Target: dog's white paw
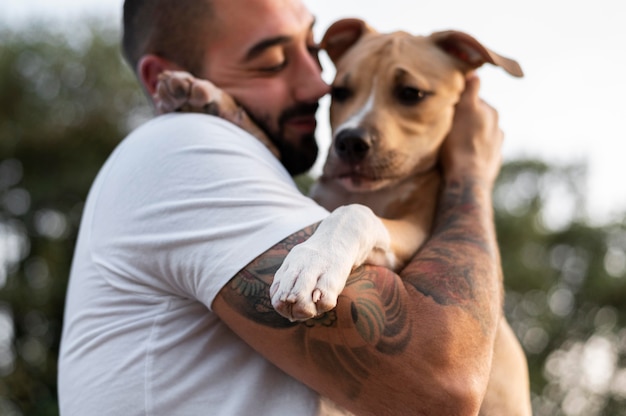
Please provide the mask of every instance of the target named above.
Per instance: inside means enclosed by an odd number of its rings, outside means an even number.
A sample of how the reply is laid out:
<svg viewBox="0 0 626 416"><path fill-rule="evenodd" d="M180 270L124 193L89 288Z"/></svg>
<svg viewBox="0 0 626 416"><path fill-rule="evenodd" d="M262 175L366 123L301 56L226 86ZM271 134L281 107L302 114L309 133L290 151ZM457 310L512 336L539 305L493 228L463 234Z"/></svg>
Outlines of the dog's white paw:
<svg viewBox="0 0 626 416"><path fill-rule="evenodd" d="M199 79L184 71L165 71L159 75L156 90L153 98L157 109L160 113L167 113L182 110L190 112L201 112L217 115L219 106L222 98L222 91L210 82L206 80Z"/></svg>
<svg viewBox="0 0 626 416"><path fill-rule="evenodd" d="M344 287L353 264L353 259L339 256L327 247L319 247L316 241L310 239L292 249L275 275L273 283L270 289L272 304L278 313L293 321L301 321L313 318L333 309L337 303L337 299Z"/></svg>
<svg viewBox="0 0 626 416"><path fill-rule="evenodd" d="M317 229L308 240L292 249L275 275L270 291L273 306L282 315L293 321L310 319L334 308L352 269L366 261L385 266L388 266L393 255L390 250L390 241L387 229L368 207L356 204L338 208L322 221Z"/></svg>

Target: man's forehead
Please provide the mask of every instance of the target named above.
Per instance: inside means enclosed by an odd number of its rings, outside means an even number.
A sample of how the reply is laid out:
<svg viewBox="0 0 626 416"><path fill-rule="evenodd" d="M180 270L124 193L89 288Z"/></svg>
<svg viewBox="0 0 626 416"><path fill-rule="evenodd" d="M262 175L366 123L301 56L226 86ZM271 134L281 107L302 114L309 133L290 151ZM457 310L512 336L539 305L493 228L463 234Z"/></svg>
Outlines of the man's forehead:
<svg viewBox="0 0 626 416"><path fill-rule="evenodd" d="M296 40L293 36L285 34L278 34L274 36L270 36L261 39L248 48L245 54L245 60L250 60L262 54L264 51L276 46L286 45ZM315 24L313 20L306 31L305 35L312 34L313 25Z"/></svg>
<svg viewBox="0 0 626 416"><path fill-rule="evenodd" d="M254 55L269 50L268 46L286 44L295 40L300 42L302 38L306 42L308 37L312 35L312 26L315 20L313 16L300 0L214 0L214 18L209 29L211 34L203 40L207 58L220 56L219 60L226 64L244 64Z"/></svg>
<svg viewBox="0 0 626 416"><path fill-rule="evenodd" d="M223 21L235 21L245 19L260 22L263 18L272 20L277 19L284 19L299 18L312 15L302 0L204 0L212 2L212 8L216 17Z"/></svg>
<svg viewBox="0 0 626 416"><path fill-rule="evenodd" d="M315 18L300 0L214 0L214 19L212 23L214 30L224 36L230 36L238 32L246 32L257 33L259 37L266 33L269 38L275 35L287 35L291 32L300 31L310 26Z"/></svg>

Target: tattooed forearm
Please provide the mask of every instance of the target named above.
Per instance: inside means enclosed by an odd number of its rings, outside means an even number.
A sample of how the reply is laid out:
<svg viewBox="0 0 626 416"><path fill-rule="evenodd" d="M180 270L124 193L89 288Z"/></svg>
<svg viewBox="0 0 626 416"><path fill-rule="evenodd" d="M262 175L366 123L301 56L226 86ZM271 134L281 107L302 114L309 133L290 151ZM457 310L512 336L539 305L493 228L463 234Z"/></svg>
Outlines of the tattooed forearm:
<svg viewBox="0 0 626 416"><path fill-rule="evenodd" d="M266 253L256 259L244 269L239 272L221 292L225 300L234 308L249 319L258 323L278 328L292 327L296 325L278 314L272 306L269 291L273 276L282 263L286 255L292 247L304 241L313 233L319 224L315 224L287 237Z"/></svg>
<svg viewBox="0 0 626 416"><path fill-rule="evenodd" d="M350 314L344 317L359 334L363 341L362 345L369 344L386 353L397 353L403 349L410 335L409 326L406 310L401 303L408 301L402 298L398 277L388 270L374 269L366 266L355 270L348 280L345 294L340 297L340 301L350 301ZM222 292L224 299L244 316L257 323L276 328L291 328L300 324L308 328L336 327L337 320L336 311L331 311L313 319L301 323L289 321L277 313L271 305L269 291L273 276L289 250L294 246L306 240L317 229L317 224L288 237L263 255L259 257L235 276Z"/></svg>
<svg viewBox="0 0 626 416"><path fill-rule="evenodd" d="M291 322L277 313L271 305L269 291L273 276L289 249L312 233L316 227L311 227L299 235L291 236L258 258L235 276L221 291L221 297L236 314L251 322L289 334L289 341L297 344L302 354L326 372L334 374L335 381L343 386L350 398L355 398L360 394L364 381L369 378L371 369L382 354L389 356L396 355L406 350L412 338L413 330L408 306L411 301L399 277L390 270L368 266L359 267L351 275L338 301L338 307L318 317L302 322Z"/></svg>
<svg viewBox="0 0 626 416"><path fill-rule="evenodd" d="M390 272L368 267L361 267L354 271L347 283L345 292L352 299L351 308L352 319L359 334L365 342L375 345L376 349L384 353L393 354L403 351L411 336L410 322L407 311L406 304L407 300L405 292L401 290L401 286L397 277Z"/></svg>
<svg viewBox="0 0 626 416"><path fill-rule="evenodd" d="M398 276L389 270L370 266L362 266L353 271L341 296L336 309L327 313L324 318L307 321L296 333L302 336L302 350L318 365L334 375L335 380L346 388L351 399L355 398L360 394L363 383L370 375L372 370L383 356L393 356L406 352L414 334L408 306L410 301Z"/></svg>
<svg viewBox="0 0 626 416"><path fill-rule="evenodd" d="M484 330L493 327L492 305L498 302L500 287L499 280L499 260L492 217L492 211L487 189L478 183L469 180L448 184L441 196L437 221L431 237L420 253L402 272L403 279L420 292L442 305L452 305L461 307L473 315L480 323Z"/></svg>

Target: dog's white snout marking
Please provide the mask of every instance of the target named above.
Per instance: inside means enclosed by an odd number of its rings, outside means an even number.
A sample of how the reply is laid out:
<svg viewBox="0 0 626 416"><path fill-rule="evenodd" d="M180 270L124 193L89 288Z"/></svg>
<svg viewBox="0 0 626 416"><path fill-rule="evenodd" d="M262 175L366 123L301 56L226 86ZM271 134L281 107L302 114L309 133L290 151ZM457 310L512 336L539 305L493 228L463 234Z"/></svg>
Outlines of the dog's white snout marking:
<svg viewBox="0 0 626 416"><path fill-rule="evenodd" d="M349 118L344 122L337 127L335 131L335 135L346 129L355 129L359 127L363 121L366 116L374 109L374 102L375 94L374 94L376 83L376 79L375 79L372 86L368 99L364 105Z"/></svg>

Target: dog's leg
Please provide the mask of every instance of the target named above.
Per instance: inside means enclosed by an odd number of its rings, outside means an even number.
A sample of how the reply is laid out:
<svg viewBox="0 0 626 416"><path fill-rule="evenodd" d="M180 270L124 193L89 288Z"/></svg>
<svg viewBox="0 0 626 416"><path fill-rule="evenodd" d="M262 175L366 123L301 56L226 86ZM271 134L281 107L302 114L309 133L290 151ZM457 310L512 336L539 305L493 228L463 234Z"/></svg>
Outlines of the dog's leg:
<svg viewBox="0 0 626 416"><path fill-rule="evenodd" d="M186 72L180 71L165 71L159 75L156 91L153 97L157 111L161 114L177 111L203 113L218 116L242 128L266 145L271 152L280 159L279 151L263 131L252 120L241 106L228 94L207 80L199 79Z"/></svg>
<svg viewBox="0 0 626 416"><path fill-rule="evenodd" d="M270 291L274 308L282 315L293 321L298 320L306 320L333 309L351 271L355 267L365 263L395 268L396 259L391 249L390 236L382 222L368 207L355 204L338 208L322 221L313 235L305 242L294 247L285 259L282 265L276 273Z"/></svg>

